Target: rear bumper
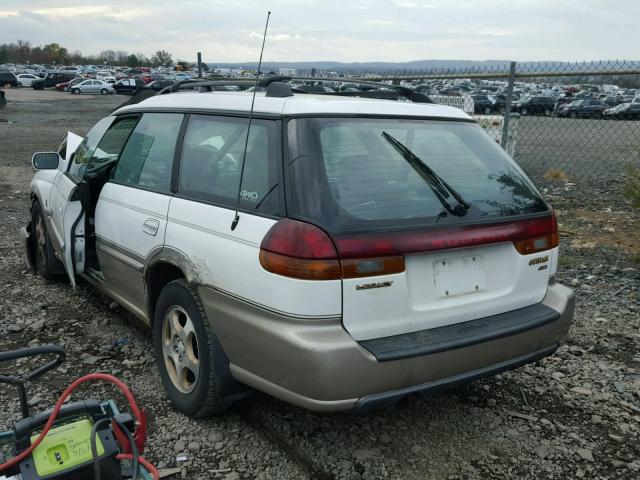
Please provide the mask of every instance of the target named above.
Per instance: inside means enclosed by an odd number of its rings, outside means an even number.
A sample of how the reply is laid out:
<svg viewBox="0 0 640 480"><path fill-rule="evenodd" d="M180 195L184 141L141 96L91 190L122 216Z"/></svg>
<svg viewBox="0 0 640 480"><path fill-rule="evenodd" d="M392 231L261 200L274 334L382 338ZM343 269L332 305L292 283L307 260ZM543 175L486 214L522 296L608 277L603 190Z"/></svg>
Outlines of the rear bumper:
<svg viewBox="0 0 640 480"><path fill-rule="evenodd" d="M209 318L229 359L231 373L239 381L278 398L311 410L324 411L356 410L365 411L395 402L408 394L435 392L530 363L553 353L566 336L573 317L574 297L571 290L559 284L551 284L541 305L552 316L530 323L530 328L511 329L504 335L476 335L476 341L452 343L446 348L433 348L380 360L368 349L353 339L343 328L339 317L314 320L288 317L248 303L207 287L200 287L199 291Z"/></svg>
<svg viewBox="0 0 640 480"><path fill-rule="evenodd" d="M354 408L357 413L363 413L397 403L401 399L413 394L433 394L462 385L475 380L488 377L532 363L554 353L559 348L559 343L554 343L542 349L497 363L449 377L425 383L377 394L368 395L358 400Z"/></svg>

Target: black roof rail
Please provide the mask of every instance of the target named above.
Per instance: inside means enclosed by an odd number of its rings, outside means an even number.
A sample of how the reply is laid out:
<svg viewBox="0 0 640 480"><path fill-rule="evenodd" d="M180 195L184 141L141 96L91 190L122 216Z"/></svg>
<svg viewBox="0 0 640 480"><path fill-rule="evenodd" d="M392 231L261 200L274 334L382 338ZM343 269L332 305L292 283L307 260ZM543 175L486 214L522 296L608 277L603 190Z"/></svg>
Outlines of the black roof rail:
<svg viewBox="0 0 640 480"><path fill-rule="evenodd" d="M180 90L197 88L201 91L209 92L213 90L217 87L233 87L233 86L249 88L255 86L255 80L247 79L204 80L197 79L179 81L159 91L156 95L174 93ZM259 80L258 86L262 87L266 87L274 82L283 82L288 81L290 77L275 75L267 76Z"/></svg>
<svg viewBox="0 0 640 480"><path fill-rule="evenodd" d="M391 99L395 100L400 96L417 103L433 103L428 96L409 87L346 77L313 77L273 75L264 77L258 81L258 87L267 87L276 82L282 84L277 87L277 96L290 96L285 94L285 87L289 88L291 93L316 93L329 95L352 96L372 98ZM187 89L197 89L202 92L210 92L217 88L232 87L242 87L249 88L254 87L256 81L249 79L230 79L228 80L185 80L177 82L159 91L156 95L161 95ZM303 89L299 89L285 83L290 81L324 83L340 83L357 86L367 86L376 88L368 91L352 92L307 92ZM267 92L267 96L275 96L276 89L271 88L272 92Z"/></svg>

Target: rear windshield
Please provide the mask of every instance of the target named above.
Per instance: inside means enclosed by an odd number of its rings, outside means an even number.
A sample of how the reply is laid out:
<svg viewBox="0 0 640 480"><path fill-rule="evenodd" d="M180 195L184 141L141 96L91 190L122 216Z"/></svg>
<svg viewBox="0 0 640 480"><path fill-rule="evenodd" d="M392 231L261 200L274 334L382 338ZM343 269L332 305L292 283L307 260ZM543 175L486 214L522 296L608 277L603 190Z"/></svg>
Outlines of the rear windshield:
<svg viewBox="0 0 640 480"><path fill-rule="evenodd" d="M505 151L475 123L467 122L403 119L301 118L289 121L290 214L295 217L308 220L335 234L374 231L497 220L520 215L544 212L549 209L532 184ZM449 214L429 184L407 160L383 137L383 131L402 143L454 189L470 206L465 216ZM456 202L452 195L447 199L453 206Z"/></svg>

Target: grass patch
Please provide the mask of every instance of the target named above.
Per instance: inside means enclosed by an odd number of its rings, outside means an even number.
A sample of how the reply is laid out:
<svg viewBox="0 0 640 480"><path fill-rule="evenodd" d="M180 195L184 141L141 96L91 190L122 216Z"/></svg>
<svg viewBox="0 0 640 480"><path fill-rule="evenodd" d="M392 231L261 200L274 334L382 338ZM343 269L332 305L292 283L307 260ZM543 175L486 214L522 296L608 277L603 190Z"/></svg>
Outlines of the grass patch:
<svg viewBox="0 0 640 480"><path fill-rule="evenodd" d="M569 179L568 178L567 174L562 170L557 168L551 168L544 174L544 178L548 180L561 181L565 182Z"/></svg>

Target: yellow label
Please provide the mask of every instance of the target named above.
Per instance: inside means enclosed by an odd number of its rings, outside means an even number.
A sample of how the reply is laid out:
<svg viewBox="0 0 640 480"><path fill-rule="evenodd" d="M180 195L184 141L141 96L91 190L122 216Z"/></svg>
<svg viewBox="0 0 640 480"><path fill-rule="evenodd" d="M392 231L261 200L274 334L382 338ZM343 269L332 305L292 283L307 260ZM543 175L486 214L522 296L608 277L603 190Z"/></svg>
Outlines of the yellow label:
<svg viewBox="0 0 640 480"><path fill-rule="evenodd" d="M76 422L51 429L43 440L33 452L34 465L39 476L43 477L60 472L92 460L90 438L92 423L88 418ZM104 449L99 437L96 435L96 444L98 456L104 455ZM39 435L35 435L31 437L32 444Z"/></svg>

